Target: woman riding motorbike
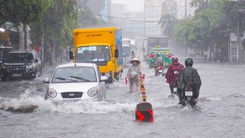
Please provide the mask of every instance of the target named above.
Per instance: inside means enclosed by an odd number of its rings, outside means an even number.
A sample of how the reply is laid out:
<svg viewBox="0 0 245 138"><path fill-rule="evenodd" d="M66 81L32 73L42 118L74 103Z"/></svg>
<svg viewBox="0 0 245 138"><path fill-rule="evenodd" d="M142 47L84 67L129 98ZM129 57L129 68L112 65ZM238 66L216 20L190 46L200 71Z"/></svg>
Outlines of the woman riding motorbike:
<svg viewBox="0 0 245 138"><path fill-rule="evenodd" d="M170 91L171 91L171 95L168 97L172 97L173 95L173 86L175 86L178 84L174 82L178 82L176 81L175 81L178 77L180 73L184 67L183 65L178 62L178 58L177 57L173 57L172 59L172 63L168 68L167 72L165 76L167 84L168 83L169 83ZM176 84L173 84L174 83Z"/></svg>

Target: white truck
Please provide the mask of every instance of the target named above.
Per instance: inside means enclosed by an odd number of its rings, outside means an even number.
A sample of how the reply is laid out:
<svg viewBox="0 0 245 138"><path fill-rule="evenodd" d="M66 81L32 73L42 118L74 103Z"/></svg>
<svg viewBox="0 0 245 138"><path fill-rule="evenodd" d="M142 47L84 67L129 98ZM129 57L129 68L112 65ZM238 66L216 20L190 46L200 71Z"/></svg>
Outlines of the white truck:
<svg viewBox="0 0 245 138"><path fill-rule="evenodd" d="M127 38L123 38L122 41L123 56L123 65L126 66L129 64L130 64L131 56L131 40Z"/></svg>

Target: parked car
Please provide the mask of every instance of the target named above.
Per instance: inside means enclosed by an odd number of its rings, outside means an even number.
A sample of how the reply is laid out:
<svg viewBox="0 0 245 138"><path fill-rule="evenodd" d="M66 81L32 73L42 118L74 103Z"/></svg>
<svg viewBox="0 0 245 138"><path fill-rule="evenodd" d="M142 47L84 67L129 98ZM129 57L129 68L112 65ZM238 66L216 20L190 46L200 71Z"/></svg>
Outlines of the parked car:
<svg viewBox="0 0 245 138"><path fill-rule="evenodd" d="M68 63L61 65L57 66L52 75L51 78L46 78L42 81L45 83L48 83L48 88L45 97L45 99L50 99L52 102L57 103L63 101L79 100L88 99L97 100L101 100L106 97L106 87L105 82L108 78L106 76L102 76L97 65L93 63Z"/></svg>
<svg viewBox="0 0 245 138"><path fill-rule="evenodd" d="M4 72L3 68L3 64L8 56L9 55L9 51L10 53L13 49L13 47L9 46L0 46L0 76L1 78Z"/></svg>
<svg viewBox="0 0 245 138"><path fill-rule="evenodd" d="M2 80L5 80L9 78L9 79L13 77L21 77L30 78L32 79L38 77L42 75L42 64L41 60L35 50L30 50L32 51L19 51L9 52L8 56L4 62L3 65L3 71Z"/></svg>

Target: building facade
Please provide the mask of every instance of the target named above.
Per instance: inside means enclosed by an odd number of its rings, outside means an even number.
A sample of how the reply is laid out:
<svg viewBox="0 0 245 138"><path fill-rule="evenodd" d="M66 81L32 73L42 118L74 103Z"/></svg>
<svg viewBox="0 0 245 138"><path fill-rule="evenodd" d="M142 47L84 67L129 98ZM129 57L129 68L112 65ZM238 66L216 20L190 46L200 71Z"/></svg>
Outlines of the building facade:
<svg viewBox="0 0 245 138"><path fill-rule="evenodd" d="M158 23L160 19L162 14L161 15L162 7L162 2L165 0L145 0L144 3L144 14L145 30L145 37L148 36L157 36L161 35L161 31L160 30L161 28L159 24Z"/></svg>

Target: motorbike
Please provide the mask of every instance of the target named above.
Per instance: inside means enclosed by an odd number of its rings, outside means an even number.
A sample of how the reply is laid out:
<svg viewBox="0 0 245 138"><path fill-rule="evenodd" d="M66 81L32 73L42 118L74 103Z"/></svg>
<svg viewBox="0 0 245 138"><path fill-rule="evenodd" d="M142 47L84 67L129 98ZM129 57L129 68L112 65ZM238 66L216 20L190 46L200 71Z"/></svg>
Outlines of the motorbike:
<svg viewBox="0 0 245 138"><path fill-rule="evenodd" d="M178 86L177 79L173 81L170 87L171 87L171 95L169 97L175 98L176 96L176 98L179 97L178 88Z"/></svg>
<svg viewBox="0 0 245 138"><path fill-rule="evenodd" d="M159 66L155 67L155 76L157 76L163 73L163 66Z"/></svg>
<svg viewBox="0 0 245 138"><path fill-rule="evenodd" d="M182 106L185 106L189 104L190 105L192 106L190 107L194 107L196 105L197 101L198 100L194 99L194 90L192 86L188 85L182 92L181 98L182 102Z"/></svg>

